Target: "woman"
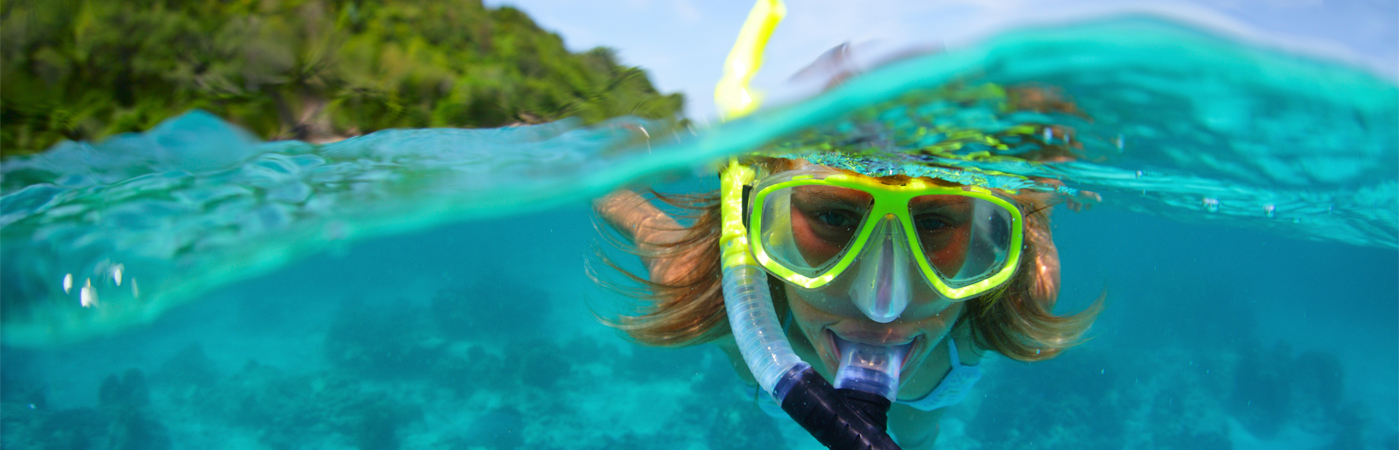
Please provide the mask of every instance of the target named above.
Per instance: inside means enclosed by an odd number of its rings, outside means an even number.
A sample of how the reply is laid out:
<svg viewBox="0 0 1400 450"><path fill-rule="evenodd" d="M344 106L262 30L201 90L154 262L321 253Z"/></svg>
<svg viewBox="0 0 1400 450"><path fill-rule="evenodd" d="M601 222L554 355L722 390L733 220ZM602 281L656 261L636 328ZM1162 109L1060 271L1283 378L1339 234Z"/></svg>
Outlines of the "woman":
<svg viewBox="0 0 1400 450"><path fill-rule="evenodd" d="M981 375L979 362L989 350L1019 361L1047 360L1076 344L1101 309L1101 301L1073 316L1052 315L1059 288L1059 261L1049 228L1050 194L1006 191L953 183L957 168L930 167L924 172L875 177L813 162L830 162L840 154L754 158L732 163L725 176L746 167L754 174L743 183L743 202L743 232L751 245L746 254L766 271L773 305L794 351L827 380L835 379L844 349L858 344L896 348L903 356L887 427L905 449L932 448L943 409L962 400ZM604 221L634 245L626 247L643 259L647 276L625 273L644 287L638 297L648 301L640 314L606 321L642 344L681 347L714 341L728 356L741 376L754 383L728 325L722 283L721 242L724 219L718 194L655 197L690 214L686 226L634 192L623 190L596 201L595 209Z"/></svg>

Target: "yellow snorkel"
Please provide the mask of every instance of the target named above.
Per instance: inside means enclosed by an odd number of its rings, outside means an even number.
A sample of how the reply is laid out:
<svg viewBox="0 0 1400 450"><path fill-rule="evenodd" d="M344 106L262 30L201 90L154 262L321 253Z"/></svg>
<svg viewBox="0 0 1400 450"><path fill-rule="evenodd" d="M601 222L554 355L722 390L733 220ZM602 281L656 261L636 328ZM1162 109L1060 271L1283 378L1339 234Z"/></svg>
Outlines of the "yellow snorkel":
<svg viewBox="0 0 1400 450"><path fill-rule="evenodd" d="M722 120L741 117L755 111L761 103L760 95L751 89L750 82L762 64L764 49L773 32L786 14L786 8L782 0L758 0L749 14L739 33L734 46L725 61L723 73L715 88L715 102L720 109ZM731 157L722 175L721 190L722 205L721 214L723 219L721 239L722 257L722 267L726 269L743 265L758 266L751 253L742 219L743 213L743 187L754 181L755 173L751 167L739 165L736 158Z"/></svg>
<svg viewBox="0 0 1400 450"><path fill-rule="evenodd" d="M762 64L764 49L773 32L786 14L785 4L780 0L757 0L741 29L734 46L725 61L723 73L715 88L715 101L721 112L721 119L726 120L741 117L755 111L761 103L760 95L751 89L750 82ZM721 190L722 205L721 212L723 220L721 240L722 256L722 267L726 269L743 265L758 266L753 258L742 221L743 211L743 188L754 180L755 174L752 168L738 164L737 158L731 157L722 175Z"/></svg>
<svg viewBox="0 0 1400 450"><path fill-rule="evenodd" d="M722 289L731 329L744 360L757 381L789 415L821 443L832 449L886 450L900 448L885 431L885 415L891 403L886 397L852 389L837 389L795 354L776 315L768 285L768 276L753 256L743 220L745 187L752 184L756 175L755 170L732 157L721 176L721 261L723 272ZM745 23L734 47L726 61L724 75L716 87L716 101L725 118L736 118L754 111L761 102L747 85L761 64L764 45L786 11L780 0L758 0Z"/></svg>
<svg viewBox="0 0 1400 450"><path fill-rule="evenodd" d="M761 100L756 92L751 90L749 83L762 64L764 49L774 30L786 14L786 8L781 0L758 0L741 29L735 44L725 61L723 74L716 87L715 94L716 105L720 108L721 118L725 120L744 116L757 109Z"/></svg>

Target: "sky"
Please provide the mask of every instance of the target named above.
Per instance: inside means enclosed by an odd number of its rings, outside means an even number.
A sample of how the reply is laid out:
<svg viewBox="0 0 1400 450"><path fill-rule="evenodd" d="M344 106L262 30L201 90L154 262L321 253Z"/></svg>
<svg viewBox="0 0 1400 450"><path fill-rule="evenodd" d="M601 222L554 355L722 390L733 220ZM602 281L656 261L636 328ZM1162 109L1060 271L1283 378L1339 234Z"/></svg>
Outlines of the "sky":
<svg viewBox="0 0 1400 450"><path fill-rule="evenodd" d="M785 92L801 92L801 85L788 79L828 49L848 42L873 54L916 46L964 47L1003 30L1031 25L1060 23L1131 12L1146 12L1186 20L1243 40L1348 62L1394 80L1400 65L1397 48L1400 7L1394 0L1204 0L1161 2L1132 2L1105 0L956 0L942 1L878 0L846 1L822 0L789 0L787 16L770 41L767 61L753 84L780 99ZM570 50L581 51L600 46L614 48L623 64L646 68L658 89L665 93L682 92L687 96L686 114L704 124L716 117L712 91L732 42L753 3L747 0L485 0L488 7L511 5L526 12L543 28L561 35Z"/></svg>

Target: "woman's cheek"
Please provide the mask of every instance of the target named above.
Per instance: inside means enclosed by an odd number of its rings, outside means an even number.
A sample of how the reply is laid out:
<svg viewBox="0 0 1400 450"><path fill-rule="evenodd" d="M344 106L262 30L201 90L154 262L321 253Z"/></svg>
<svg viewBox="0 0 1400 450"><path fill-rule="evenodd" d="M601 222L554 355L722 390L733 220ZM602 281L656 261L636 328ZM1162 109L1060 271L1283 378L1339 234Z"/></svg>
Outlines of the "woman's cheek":
<svg viewBox="0 0 1400 450"><path fill-rule="evenodd" d="M809 267L816 267L829 261L834 255L840 251L839 247L818 236L813 228L809 218L804 214L794 210L790 219L795 242L798 246Z"/></svg>
<svg viewBox="0 0 1400 450"><path fill-rule="evenodd" d="M810 343L825 369L833 374L837 363L833 358L834 350L830 348L823 334L823 330L825 325L837 322L839 318L827 312L816 304L832 302L818 293L801 291L789 284L786 289L790 307L797 327Z"/></svg>
<svg viewBox="0 0 1400 450"><path fill-rule="evenodd" d="M969 237L969 231L965 226L950 233L932 247L932 261L941 274L952 276L960 272L966 260Z"/></svg>
<svg viewBox="0 0 1400 450"><path fill-rule="evenodd" d="M865 317L849 297L850 283L854 278L852 270L848 271L817 291L810 291L794 288L790 290L798 291L805 306L811 310L819 313L821 320L834 321L842 319Z"/></svg>

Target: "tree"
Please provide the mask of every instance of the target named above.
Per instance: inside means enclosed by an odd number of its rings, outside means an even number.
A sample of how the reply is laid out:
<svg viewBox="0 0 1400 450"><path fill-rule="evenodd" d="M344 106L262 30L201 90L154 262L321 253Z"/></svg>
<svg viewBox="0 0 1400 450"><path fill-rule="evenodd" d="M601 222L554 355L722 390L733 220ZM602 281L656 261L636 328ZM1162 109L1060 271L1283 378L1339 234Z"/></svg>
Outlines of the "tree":
<svg viewBox="0 0 1400 450"><path fill-rule="evenodd" d="M656 119L675 118L684 104L681 94L660 95L641 69L619 65L612 50L601 48L577 54L568 53L560 36L542 30L524 13L509 7L487 9L477 0L407 0L388 3L348 0L138 0L119 2L96 0L11 0L0 5L0 150L5 156L40 151L62 139L95 140L116 133L145 130L164 119L193 108L207 109L268 139L292 138L314 140L391 128L454 127L493 127L577 117L590 123L625 114Z"/></svg>

